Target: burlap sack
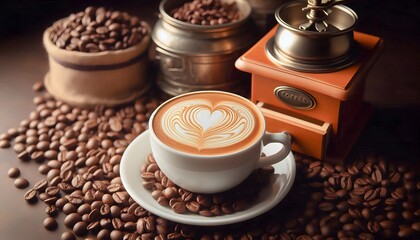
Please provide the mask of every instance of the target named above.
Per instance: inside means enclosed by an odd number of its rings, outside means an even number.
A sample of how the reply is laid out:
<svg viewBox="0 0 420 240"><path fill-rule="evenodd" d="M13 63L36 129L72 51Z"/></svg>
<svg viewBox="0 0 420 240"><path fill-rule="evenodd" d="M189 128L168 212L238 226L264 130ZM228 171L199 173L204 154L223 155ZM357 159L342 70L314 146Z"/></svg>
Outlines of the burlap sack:
<svg viewBox="0 0 420 240"><path fill-rule="evenodd" d="M49 38L50 28L44 32L43 39L43 43L48 54L50 70L46 75L44 81L47 89L53 96L70 104L78 106L91 107L98 104L110 106L128 102L138 97L148 90L150 83L147 77L148 60L148 50L150 43L149 33L141 42L134 46L124 50L108 51L96 53L88 53L63 50L54 45ZM150 26L147 31L150 33Z"/></svg>

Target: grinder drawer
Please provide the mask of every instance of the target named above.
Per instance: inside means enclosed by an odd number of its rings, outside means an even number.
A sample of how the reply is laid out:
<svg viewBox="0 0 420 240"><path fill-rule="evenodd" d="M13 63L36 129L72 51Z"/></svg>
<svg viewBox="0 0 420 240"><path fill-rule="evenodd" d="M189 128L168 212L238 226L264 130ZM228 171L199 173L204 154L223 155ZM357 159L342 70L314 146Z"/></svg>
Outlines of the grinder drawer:
<svg viewBox="0 0 420 240"><path fill-rule="evenodd" d="M317 121L312 122L308 120L304 120L272 110L268 105L258 101L257 105L261 110L265 116L267 131L271 132L288 131L292 136L292 150L319 159L324 159L332 124Z"/></svg>

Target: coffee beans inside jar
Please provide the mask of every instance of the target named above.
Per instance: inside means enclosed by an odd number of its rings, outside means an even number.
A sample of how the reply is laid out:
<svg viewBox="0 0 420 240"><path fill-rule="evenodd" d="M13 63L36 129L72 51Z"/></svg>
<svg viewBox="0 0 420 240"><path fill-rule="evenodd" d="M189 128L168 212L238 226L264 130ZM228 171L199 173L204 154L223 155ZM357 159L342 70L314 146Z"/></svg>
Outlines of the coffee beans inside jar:
<svg viewBox="0 0 420 240"><path fill-rule="evenodd" d="M176 239L394 239L398 238L420 239L420 183L418 173L400 163L395 158L392 162L380 156L362 156L346 165L323 162L295 154L296 164L296 178L292 188L285 198L271 210L264 214L248 221L223 226L199 227L176 223L154 215L137 204L126 192L119 176L119 166L123 152L132 139L147 128L148 117L157 106L160 100L153 98L143 98L125 106L109 108L99 106L94 109L86 109L70 106L53 98L47 93L40 93L34 98L35 108L28 118L1 136L11 142L11 150L20 156L24 151L26 156L22 158L28 166L33 165L44 177L35 181L31 189L21 190L23 198L28 202L45 204L45 223L38 225L49 230L63 230L62 239L76 239L76 235L89 239ZM165 195L161 200L179 211L184 209L179 200L172 200L173 194L180 194L171 188L151 195L154 196ZM200 209L201 205L207 205L206 197L197 197L200 205L190 202L189 209ZM144 172L157 172L159 168L150 161ZM61 213L65 214L64 222L58 221L58 229L54 222ZM150 180L156 178L155 174L144 174L143 178ZM44 141L48 142L47 147L37 144ZM167 179L159 183L171 184ZM185 194L184 199L189 199L190 194ZM201 212L205 214L211 213L211 206L209 211ZM24 200L15 202L23 204ZM7 170L3 174L7 176Z"/></svg>
<svg viewBox="0 0 420 240"><path fill-rule="evenodd" d="M240 15L237 6L236 2L229 3L219 0L194 0L186 3L182 6L171 11L171 16L178 20L194 24L201 25L215 25L224 24L236 21L240 19Z"/></svg>
<svg viewBox="0 0 420 240"><path fill-rule="evenodd" d="M54 45L62 49L71 51L88 52L94 53L104 51L126 49L139 43L148 32L145 22L141 21L138 17L131 16L126 12L115 11L107 9L103 7L98 8L90 6L83 11L75 13L64 19L54 23L50 34L50 38Z"/></svg>

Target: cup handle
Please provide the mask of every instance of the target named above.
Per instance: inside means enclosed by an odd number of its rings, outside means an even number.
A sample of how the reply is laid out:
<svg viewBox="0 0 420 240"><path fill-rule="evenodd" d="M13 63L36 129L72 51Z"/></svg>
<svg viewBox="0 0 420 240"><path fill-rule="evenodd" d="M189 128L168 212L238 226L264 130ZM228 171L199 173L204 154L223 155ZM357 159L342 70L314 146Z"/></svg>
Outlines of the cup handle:
<svg viewBox="0 0 420 240"><path fill-rule="evenodd" d="M272 155L264 157L260 157L260 159L257 165L257 168L269 166L281 161L287 157L291 149L291 136L288 132L272 133L266 132L262 140L264 146L270 143L280 143L284 146L282 148Z"/></svg>

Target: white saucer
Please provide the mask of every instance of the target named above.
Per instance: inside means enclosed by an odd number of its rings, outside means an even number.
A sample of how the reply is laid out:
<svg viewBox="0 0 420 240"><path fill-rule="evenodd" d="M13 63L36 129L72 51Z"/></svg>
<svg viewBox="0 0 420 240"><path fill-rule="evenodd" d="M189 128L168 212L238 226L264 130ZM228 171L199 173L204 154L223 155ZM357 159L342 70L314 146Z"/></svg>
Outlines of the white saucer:
<svg viewBox="0 0 420 240"><path fill-rule="evenodd" d="M169 207L161 206L142 185L143 180L140 175L140 169L146 158L151 152L149 141L149 131L147 130L133 140L124 153L120 165L120 173L123 185L128 193L137 203L150 212L165 219L180 223L188 224L192 225L209 226L223 225L235 223L250 219L266 212L278 204L287 194L292 186L296 173L295 159L291 152L282 162L273 165L275 171L270 183L262 189L254 205L245 210L226 215L207 217L196 214L178 214L172 211ZM265 151L268 155L270 150Z"/></svg>

